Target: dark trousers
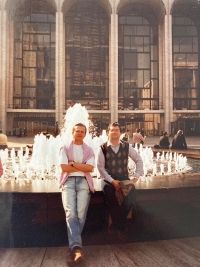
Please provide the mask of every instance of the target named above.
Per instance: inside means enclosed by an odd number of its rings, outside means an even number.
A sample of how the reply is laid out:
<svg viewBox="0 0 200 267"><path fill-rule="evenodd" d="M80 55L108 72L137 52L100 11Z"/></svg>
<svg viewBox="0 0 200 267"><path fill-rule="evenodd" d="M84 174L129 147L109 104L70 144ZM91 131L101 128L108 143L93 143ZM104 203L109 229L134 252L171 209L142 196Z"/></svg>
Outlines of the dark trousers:
<svg viewBox="0 0 200 267"><path fill-rule="evenodd" d="M133 205L126 206L124 202L120 205L118 204L115 193L115 189L112 185L106 184L104 187L103 192L104 190L105 199L108 206L108 210L112 220L113 224L114 227L120 230L124 230L125 224L127 217L127 216L132 208Z"/></svg>

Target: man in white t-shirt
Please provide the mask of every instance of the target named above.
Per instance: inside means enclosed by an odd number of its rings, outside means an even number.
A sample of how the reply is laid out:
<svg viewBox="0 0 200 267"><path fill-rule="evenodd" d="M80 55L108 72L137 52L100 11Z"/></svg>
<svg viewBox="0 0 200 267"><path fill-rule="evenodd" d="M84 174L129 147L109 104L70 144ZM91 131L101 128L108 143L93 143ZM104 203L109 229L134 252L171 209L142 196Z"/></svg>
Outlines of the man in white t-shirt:
<svg viewBox="0 0 200 267"><path fill-rule="evenodd" d="M94 153L91 147L90 147L83 142L83 140L86 135L86 127L83 123L79 123L74 126L72 130L73 140L69 146L65 146L61 149L60 156L60 165L62 169L62 174L60 180L60 186L62 189L62 199L63 205L66 215L67 230L68 232L69 250L67 256L67 264L70 266L75 265L80 262L83 258L82 247L82 240L81 235L85 222L91 193L89 191L94 192L93 180L90 174L95 166L95 162Z"/></svg>

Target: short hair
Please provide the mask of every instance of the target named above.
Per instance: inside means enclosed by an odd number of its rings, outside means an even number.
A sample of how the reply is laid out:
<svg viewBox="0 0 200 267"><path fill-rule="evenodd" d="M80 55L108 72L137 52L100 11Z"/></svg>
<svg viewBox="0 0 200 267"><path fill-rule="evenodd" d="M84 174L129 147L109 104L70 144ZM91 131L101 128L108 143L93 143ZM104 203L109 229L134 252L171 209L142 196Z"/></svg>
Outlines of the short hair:
<svg viewBox="0 0 200 267"><path fill-rule="evenodd" d="M163 133L163 136L166 136L168 134L165 130Z"/></svg>
<svg viewBox="0 0 200 267"><path fill-rule="evenodd" d="M136 130L137 134L138 133L141 131L138 127Z"/></svg>
<svg viewBox="0 0 200 267"><path fill-rule="evenodd" d="M130 130L128 129L126 129L126 132L130 132Z"/></svg>
<svg viewBox="0 0 200 267"><path fill-rule="evenodd" d="M121 128L119 123L117 122L116 122L109 124L109 125L107 129L107 131L109 131L111 127L119 127L120 132L121 132Z"/></svg>
<svg viewBox="0 0 200 267"><path fill-rule="evenodd" d="M0 128L0 133L2 133L2 130Z"/></svg>
<svg viewBox="0 0 200 267"><path fill-rule="evenodd" d="M183 134L183 131L182 130L178 130L177 134L179 135Z"/></svg>
<svg viewBox="0 0 200 267"><path fill-rule="evenodd" d="M86 124L80 123L78 123L74 125L72 129L72 134L74 131L76 126L80 126L85 128L85 135L87 133L87 129L85 125Z"/></svg>

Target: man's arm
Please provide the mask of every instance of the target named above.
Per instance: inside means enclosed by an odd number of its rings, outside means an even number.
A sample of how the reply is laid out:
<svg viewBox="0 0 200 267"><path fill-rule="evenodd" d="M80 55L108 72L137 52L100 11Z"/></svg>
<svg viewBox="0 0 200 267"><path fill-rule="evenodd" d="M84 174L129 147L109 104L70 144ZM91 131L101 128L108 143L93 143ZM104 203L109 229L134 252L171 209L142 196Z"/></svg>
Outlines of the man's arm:
<svg viewBox="0 0 200 267"><path fill-rule="evenodd" d="M80 171L85 172L92 172L94 167L93 165L89 164L86 163L86 164L75 162L73 162L73 166L71 166L72 162L73 161L69 161L67 166L67 164L61 164L62 171L65 172L69 172L67 173Z"/></svg>
<svg viewBox="0 0 200 267"><path fill-rule="evenodd" d="M98 152L97 161L97 167L102 178L107 181L111 183L112 183L113 179L114 180L108 173L105 168L105 157L101 148L101 146Z"/></svg>
<svg viewBox="0 0 200 267"><path fill-rule="evenodd" d="M74 162L73 166L71 166L72 162L73 161L68 161L68 159L65 152L63 148L62 148L60 152L60 165L63 172L67 172L68 173L80 171L85 172L92 172L94 167L94 157L91 157L85 164L76 162Z"/></svg>

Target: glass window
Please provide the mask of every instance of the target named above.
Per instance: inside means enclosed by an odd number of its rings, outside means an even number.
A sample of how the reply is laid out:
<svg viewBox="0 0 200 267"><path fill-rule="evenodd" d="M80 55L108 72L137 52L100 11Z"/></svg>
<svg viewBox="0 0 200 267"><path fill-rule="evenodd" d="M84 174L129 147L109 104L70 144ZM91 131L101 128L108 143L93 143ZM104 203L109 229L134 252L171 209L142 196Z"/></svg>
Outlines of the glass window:
<svg viewBox="0 0 200 267"><path fill-rule="evenodd" d="M189 52L192 51L192 38L188 37L183 37L182 39L181 37L179 42L180 48L180 52L183 53Z"/></svg>
<svg viewBox="0 0 200 267"><path fill-rule="evenodd" d="M150 84L150 71L149 70L145 70L143 71L144 75L144 85L142 85L146 88L150 88L151 87Z"/></svg>
<svg viewBox="0 0 200 267"><path fill-rule="evenodd" d="M144 38L142 37L131 37L131 49L136 51L137 50L139 52L143 52L144 50L144 44L143 46Z"/></svg>
<svg viewBox="0 0 200 267"><path fill-rule="evenodd" d="M146 68L150 69L150 54L139 53L137 54L138 58L138 68L142 69L146 69Z"/></svg>
<svg viewBox="0 0 200 267"><path fill-rule="evenodd" d="M108 105L109 87L108 76L109 78L109 44L109 20L105 11L95 3L84 2L75 5L70 9L65 18L66 22L66 91L65 95L66 99L66 104L69 97L71 104L78 102L90 109L98 110L103 109L109 109ZM125 49L130 50L130 37L127 37L125 47Z"/></svg>
<svg viewBox="0 0 200 267"><path fill-rule="evenodd" d="M180 42L180 38L178 37L174 37L173 40L173 44L174 52L181 52L179 51L180 47L179 46Z"/></svg>
<svg viewBox="0 0 200 267"><path fill-rule="evenodd" d="M22 82L21 78L15 78L14 83L14 96L20 96L21 94Z"/></svg>
<svg viewBox="0 0 200 267"><path fill-rule="evenodd" d="M124 42L124 49L129 50L130 50L130 40L131 42L130 37L125 37Z"/></svg>
<svg viewBox="0 0 200 267"><path fill-rule="evenodd" d="M137 60L136 58L137 54L135 53L125 53L124 58L125 63L124 61L124 67L127 69L131 69L135 67L136 65L136 60Z"/></svg>
<svg viewBox="0 0 200 267"><path fill-rule="evenodd" d="M149 26L137 26L136 30L137 28L137 33L135 34L140 35L149 36Z"/></svg>
<svg viewBox="0 0 200 267"><path fill-rule="evenodd" d="M15 76L22 76L22 60L15 60L14 70Z"/></svg>
<svg viewBox="0 0 200 267"><path fill-rule="evenodd" d="M128 25L126 26L124 26L124 34L127 35L133 36L136 35L136 26Z"/></svg>
<svg viewBox="0 0 200 267"><path fill-rule="evenodd" d="M15 81L14 85L14 101L18 108L40 108L51 109L56 108L54 104L55 100L54 92L55 90L54 86L55 68L55 37L53 40L52 36L55 36L55 10L44 0L28 0L21 4L18 8L14 17L15 25L14 29L15 49L15 66L14 73ZM16 78L20 76L20 80ZM53 59L53 64L50 63ZM21 41L21 40L23 40L23 46ZM18 95L17 100L15 96Z"/></svg>
<svg viewBox="0 0 200 267"><path fill-rule="evenodd" d="M119 109L131 110L132 109L158 109L158 101L150 101L152 97L158 99L158 46L158 26L156 17L149 7L141 4L131 4L122 9L119 14L119 35L120 37L118 55L119 53L119 60L118 64L119 68ZM123 105L121 99L123 96ZM132 50L128 50L130 46Z"/></svg>
<svg viewBox="0 0 200 267"><path fill-rule="evenodd" d="M196 26L200 24L200 17L196 13L197 9L192 9L192 6L182 4L184 5L175 6L177 7L173 13L173 65L174 81L173 85L174 89L174 109L198 109L200 100L199 91L199 66L198 45L199 47L198 40L199 38Z"/></svg>
<svg viewBox="0 0 200 267"><path fill-rule="evenodd" d="M192 37L193 43L193 52L198 52L198 39L199 38L195 37L193 39Z"/></svg>

